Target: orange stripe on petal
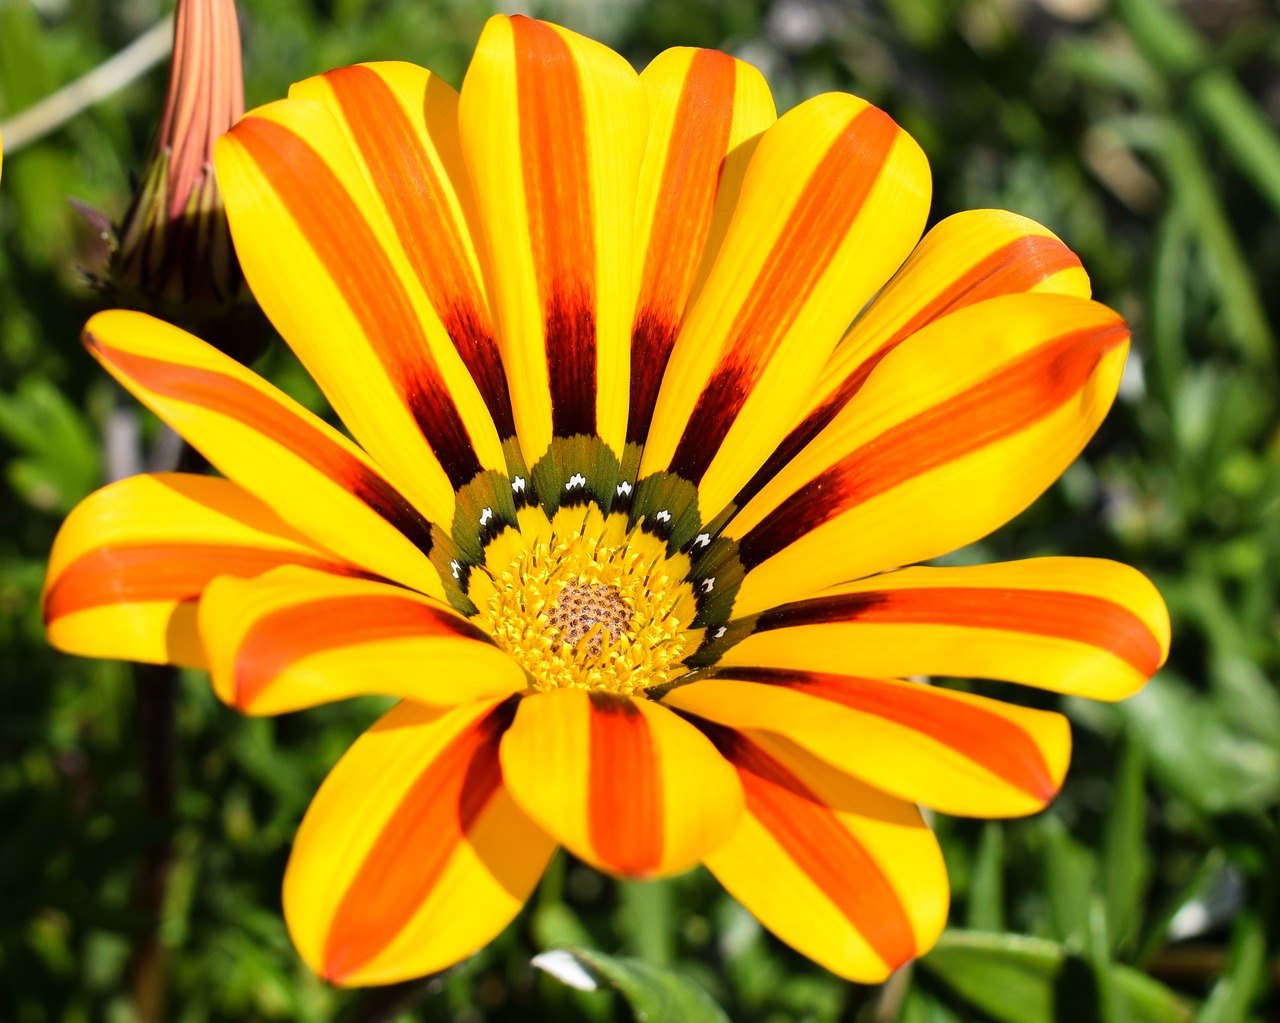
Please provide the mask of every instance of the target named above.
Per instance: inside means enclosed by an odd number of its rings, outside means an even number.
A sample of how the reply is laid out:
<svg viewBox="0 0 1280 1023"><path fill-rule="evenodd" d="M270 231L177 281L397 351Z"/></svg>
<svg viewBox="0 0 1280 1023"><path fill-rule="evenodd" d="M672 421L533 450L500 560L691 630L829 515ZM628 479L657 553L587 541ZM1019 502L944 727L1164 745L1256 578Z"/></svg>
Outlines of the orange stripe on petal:
<svg viewBox="0 0 1280 1023"><path fill-rule="evenodd" d="M362 574L356 569L338 562L282 551L219 544L173 543L144 546L103 546L70 562L60 573L44 597L44 622L90 608L111 604L159 601L184 601L197 599L211 580L220 574L249 578L285 564L297 564L336 574Z"/></svg>
<svg viewBox="0 0 1280 1023"><path fill-rule="evenodd" d="M662 861L664 842L662 792L659 780L661 770L646 720L630 698L593 692L590 700L591 710L589 732L590 760L588 821L590 840L598 855L615 869L627 874L642 876L653 871Z"/></svg>
<svg viewBox="0 0 1280 1023"><path fill-rule="evenodd" d="M324 947L324 977L337 984L380 954L403 930L440 879L456 847L502 787L497 744L514 717L514 701L501 704L458 734L418 776L389 818L349 884L333 916ZM415 865L412 871L402 869L409 860Z"/></svg>
<svg viewBox="0 0 1280 1023"><path fill-rule="evenodd" d="M895 123L878 108L868 107L859 112L826 152L805 187L800 200L772 249L746 303L739 309L727 336L725 353L699 396L671 460L670 470L695 483L700 482L765 367L829 265L870 194L901 132ZM842 198L833 208L832 195Z"/></svg>
<svg viewBox="0 0 1280 1023"><path fill-rule="evenodd" d="M287 667L306 657L339 647L373 643L406 637L456 636L489 645L489 636L456 614L392 594L341 596L280 608L256 620L240 640L234 663L235 706L248 709Z"/></svg>
<svg viewBox="0 0 1280 1023"><path fill-rule="evenodd" d="M990 298L1030 291L1038 284L1061 272L1081 265L1077 256L1058 239L1050 235L1025 235L1007 243L978 262L952 281L876 349L862 357L831 393L792 430L769 459L735 498L735 504L741 508L836 417L860 391L874 369L885 356L914 333L948 313Z"/></svg>
<svg viewBox="0 0 1280 1023"><path fill-rule="evenodd" d="M1079 642L1111 652L1145 676L1152 675L1163 661L1164 653L1156 636L1136 614L1114 601L1081 593L1008 589L986 590L974 587L940 588L865 591L799 601L762 613L755 626L758 631L854 620L867 624L942 624L960 627L1026 632Z"/></svg>
<svg viewBox="0 0 1280 1023"><path fill-rule="evenodd" d="M891 336L881 349L894 347L908 336L949 312L990 298L1030 291L1039 283L1065 270L1082 266L1079 259L1061 240L1049 235L1027 235L1009 242L977 263L937 295L906 324Z"/></svg>
<svg viewBox="0 0 1280 1023"><path fill-rule="evenodd" d="M355 202L323 158L304 140L276 121L249 115L229 133L254 162L268 184L282 202L344 297L455 489L467 484L481 469L465 425L433 359L424 329L402 282Z"/></svg>
<svg viewBox="0 0 1280 1023"><path fill-rule="evenodd" d="M838 673L877 678L900 678L921 675L1003 680L1095 699L1118 700L1135 693L1163 662L1169 646L1169 614L1157 589L1136 570L1110 561L1081 558L1038 558L1005 563L942 568L916 567L868 576L744 618L742 627L752 630L719 655L717 667L740 665Z"/></svg>
<svg viewBox="0 0 1280 1023"><path fill-rule="evenodd" d="M735 680L783 687L897 723L949 747L1043 804L1055 795L1059 783L1041 751L1027 732L1010 721L975 705L939 697L940 691L916 682L895 684L849 676L762 668L731 668Z"/></svg>
<svg viewBox="0 0 1280 1023"><path fill-rule="evenodd" d="M636 183L644 151L647 118L645 97L637 74L622 57L598 43L558 27L520 17L493 16L483 30L460 93L458 122L462 150L474 192L487 293L493 310L522 454L530 465L537 464L556 435L597 435L619 456L624 446L628 405L629 343L634 311L633 235L636 217Z"/></svg>
<svg viewBox="0 0 1280 1023"><path fill-rule="evenodd" d="M529 232L545 323L546 354L554 434L562 436L596 433L596 359L595 230L590 202L591 191L585 137L576 127L585 123L584 100L575 62L567 42L550 26L518 15L510 21L514 33L521 151L524 158L524 183L529 212Z"/></svg>
<svg viewBox="0 0 1280 1023"><path fill-rule="evenodd" d="M1054 796L1066 772L1070 754L1070 726L1060 714L1008 704L973 694L891 679L875 679L818 671L744 666L710 670L693 682L667 691L662 701L675 709L739 730L786 739L827 764L901 800L922 804L949 814L983 817L1019 816L1038 811Z"/></svg>
<svg viewBox="0 0 1280 1023"><path fill-rule="evenodd" d="M385 80L372 68L357 65L332 71L323 76L335 95L355 142L372 175L374 187L387 206L390 217L421 285L480 391L503 440L515 434L509 392L499 356L488 306L460 237L467 227L453 220L445 195L458 185L441 180L400 103ZM427 89L446 87L433 78Z"/></svg>
<svg viewBox="0 0 1280 1023"><path fill-rule="evenodd" d="M318 471L351 492L427 554L431 549L430 523L389 484L358 459L287 408L265 400L262 394L245 382L212 369L148 357L109 346L87 331L84 340L90 350L108 365L155 394L205 408L234 419L280 444Z"/></svg>
<svg viewBox="0 0 1280 1023"><path fill-rule="evenodd" d="M554 852L554 844L514 806L504 787L495 748L512 715L512 705L491 699L443 711L403 700L356 740L325 779L299 827L284 882L283 901L288 930L304 960L320 975L344 986L369 986L422 977L455 964L493 939L518 912Z"/></svg>
<svg viewBox="0 0 1280 1023"><path fill-rule="evenodd" d="M455 610L440 601L376 580L345 578L297 566L285 566L248 581L222 576L211 583L199 603L199 630L209 658L214 690L222 700L248 714L280 713L359 695L375 694L404 697L426 705L448 706L506 695L526 687L526 677L516 662Z"/></svg>
<svg viewBox="0 0 1280 1023"><path fill-rule="evenodd" d="M305 564L333 573L359 574L359 569L310 544L266 506L229 479L180 473L130 476L96 491L77 505L59 530L50 554L42 602L50 642L60 650L86 656L207 666L196 628L194 602L218 575L254 576L285 564Z"/></svg>
<svg viewBox="0 0 1280 1023"><path fill-rule="evenodd" d="M678 100L641 275L631 352L631 399L627 439L642 444L648 431L662 378L692 291L712 223L718 186L733 127L737 62L726 54L710 50L694 51Z"/></svg>
<svg viewBox="0 0 1280 1023"><path fill-rule="evenodd" d="M1066 334L1037 347L972 388L898 424L846 456L788 497L741 538L740 557L747 568L761 564L812 530L848 510L917 476L1013 435L1050 415L1082 390L1104 357L1128 341L1128 329L1121 323L1112 322Z"/></svg>
<svg viewBox="0 0 1280 1023"><path fill-rule="evenodd" d="M515 722L503 740L501 752L504 777L514 800L530 817L571 852L602 870L633 877L663 876L689 869L729 836L740 817L742 795L735 773L701 733L667 708L647 699L566 687L543 693L532 693L522 700Z"/></svg>
<svg viewBox="0 0 1280 1023"><path fill-rule="evenodd" d="M798 868L815 884L871 946L882 961L892 968L917 955L916 941L907 912L881 867L860 842L837 820L835 814L785 766L742 733L698 719L697 725L737 770L745 794L746 810L768 831Z"/></svg>

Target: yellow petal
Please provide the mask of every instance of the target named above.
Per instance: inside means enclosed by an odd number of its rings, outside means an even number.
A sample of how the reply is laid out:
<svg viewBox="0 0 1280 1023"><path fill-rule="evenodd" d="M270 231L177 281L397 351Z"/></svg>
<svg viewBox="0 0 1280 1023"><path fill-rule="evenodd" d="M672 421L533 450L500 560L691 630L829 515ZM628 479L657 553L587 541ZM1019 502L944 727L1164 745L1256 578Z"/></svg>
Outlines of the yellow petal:
<svg viewBox="0 0 1280 1023"><path fill-rule="evenodd" d="M511 705L484 702L442 712L405 702L393 709L353 745L323 783L298 830L284 883L284 911L290 933L304 960L321 976L343 986L385 984L438 971L470 955L497 935L522 907L554 850L554 843L513 804L503 784L497 753L499 739L511 718Z"/></svg>
<svg viewBox="0 0 1280 1023"><path fill-rule="evenodd" d="M781 440L825 361L849 323L906 258L924 226L931 191L927 163L917 144L884 113L853 96L827 93L793 108L762 135L748 165L740 198L716 261L680 332L662 384L641 465L641 476L669 469L697 485L704 521L714 518Z"/></svg>
<svg viewBox="0 0 1280 1023"><path fill-rule="evenodd" d="M249 714L276 714L359 695L374 694L405 697L424 704L450 705L511 694L526 687L522 669L483 632L446 604L382 582L340 577L306 568L286 566L252 580L219 578L209 586L199 606L199 630L209 658L213 687L223 701Z"/></svg>
<svg viewBox="0 0 1280 1023"><path fill-rule="evenodd" d="M881 359L921 328L962 308L1002 295L1026 293L1058 293L1090 298L1090 284L1077 256L1047 229L1028 219L1003 210L975 210L952 215L929 231L898 272L858 318L830 358L796 418L796 423L766 462L734 498L737 508L745 504L855 397Z"/></svg>
<svg viewBox="0 0 1280 1023"><path fill-rule="evenodd" d="M86 656L205 667L206 659L196 629L196 600L216 575L251 577L284 564L298 564L337 573L354 571L353 567L307 541L259 501L229 480L186 474L168 473L130 477L105 487L82 501L64 522L53 545L43 595L44 618L50 642L60 650Z"/></svg>
<svg viewBox="0 0 1280 1023"><path fill-rule="evenodd" d="M145 314L113 310L93 317L85 328L85 345L113 376L227 476L270 507L283 520L321 546L368 571L433 594L444 595L438 575L427 558L432 544L430 525L353 443L256 375L197 338Z"/></svg>
<svg viewBox="0 0 1280 1023"><path fill-rule="evenodd" d="M731 520L724 533L739 542L738 556L746 573L734 607L737 615L753 613L846 580L935 557L979 539L1024 509L1060 475L1090 439L1114 399L1128 347L1128 330L1119 316L1101 305L1074 297L1036 294L994 298L949 315L918 332L883 359L854 400Z"/></svg>
<svg viewBox="0 0 1280 1023"><path fill-rule="evenodd" d="M558 27L524 18L496 16L487 23L464 81L459 115L463 150L475 191L486 269L521 446L530 466L545 453L553 436L598 435L621 457L627 420L629 349L633 302L632 237L638 176L646 132L646 103L638 77L625 60L602 45Z"/></svg>
<svg viewBox="0 0 1280 1023"><path fill-rule="evenodd" d="M1071 735L1066 719L1059 714L1020 707L977 696L916 683L766 668L724 668L705 679L673 689L663 698L666 704L733 728L769 731L785 737L834 766L894 796L951 814L980 817L1019 816L1039 811L1056 795L1068 767Z"/></svg>
<svg viewBox="0 0 1280 1023"><path fill-rule="evenodd" d="M745 733L697 721L738 772L746 798L744 815L730 841L707 857L706 864L728 891L774 934L810 958L843 977L862 983L881 983L894 968L931 948L946 922L948 898L947 876L938 844L916 807L868 786L828 766L785 739L763 733Z"/></svg>
<svg viewBox="0 0 1280 1023"><path fill-rule="evenodd" d="M1046 558L1002 564L951 568L911 568L833 587L809 598L770 609L750 623L754 631L719 658L718 666L759 666L886 677L925 675L1002 679L1097 699L1120 700L1138 690L1166 659L1169 641L1168 612L1158 592L1137 570L1113 562L1080 558Z"/></svg>
<svg viewBox="0 0 1280 1023"><path fill-rule="evenodd" d="M255 110L219 141L216 152L219 178L238 255L256 299L321 387L346 425L433 521L451 522L454 493L483 469L505 470L505 459L490 411L451 335L482 328L489 318L475 280L446 281L447 275L472 273L468 244L458 236L461 215L422 142L428 130L422 123L427 80L419 80L418 113L408 113L409 101L369 69L350 68L332 75L358 94L365 131L353 141L330 106L308 99L283 100ZM396 221L439 232L442 257L432 289L424 285L425 269L415 267ZM428 114L449 125L454 106L446 102L426 109ZM492 345L481 340L472 361L492 360ZM384 161L377 176L367 167L370 158ZM453 299L460 305L439 309L433 302ZM307 85L304 94L333 86Z"/></svg>
<svg viewBox="0 0 1280 1023"><path fill-rule="evenodd" d="M293 85L289 97L313 100L326 106L343 126L379 200L385 208L419 284L478 387L503 442L515 434L508 390L498 351L489 303L483 289L481 263L468 225L476 220L475 204L459 141L458 92L437 76L413 64L388 61L338 69Z"/></svg>
<svg viewBox="0 0 1280 1023"><path fill-rule="evenodd" d="M640 76L649 104L649 135L640 177L636 217L636 252L637 296L631 342L631 397L627 431L628 443L645 443L660 383L688 305L715 259L737 202L755 138L776 120L774 103L762 75L754 68L719 51L675 47L658 55Z"/></svg>
<svg viewBox="0 0 1280 1023"><path fill-rule="evenodd" d="M734 771L702 734L667 709L645 699L567 688L522 699L515 723L504 738L501 753L504 777L515 799L530 816L574 854L606 871L632 877L655 877L687 870L728 837L742 810L742 792Z"/></svg>

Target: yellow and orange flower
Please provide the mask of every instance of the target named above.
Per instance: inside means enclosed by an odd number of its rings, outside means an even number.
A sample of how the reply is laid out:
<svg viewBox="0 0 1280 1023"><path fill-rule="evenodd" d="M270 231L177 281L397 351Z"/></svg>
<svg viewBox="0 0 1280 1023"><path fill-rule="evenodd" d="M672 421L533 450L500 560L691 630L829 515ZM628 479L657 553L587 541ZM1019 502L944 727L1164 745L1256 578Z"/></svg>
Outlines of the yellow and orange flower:
<svg viewBox="0 0 1280 1023"><path fill-rule="evenodd" d="M639 74L608 48L552 25L500 16L487 25L460 94L423 69L395 62L345 68L295 85L289 99L254 110L220 141L216 160L238 255L257 300L332 402L354 442L200 339L139 313L104 312L87 325L85 343L111 374L204 454L226 478L165 474L129 478L93 494L67 520L52 555L44 608L52 643L74 653L208 667L218 696L247 714L275 714L367 692L403 698L337 764L304 818L285 880L285 914L302 957L327 979L349 985L387 982L448 966L489 941L519 911L557 845L612 874L654 878L704 863L769 929L837 974L874 981L932 944L946 919L947 885L939 850L916 805L985 818L1033 813L1055 796L1070 759L1064 717L908 679L921 674L989 678L1110 700L1132 694L1165 659L1169 623L1160 596L1138 572L1112 562L1060 557L974 567L909 567L981 538L1030 504L1080 452L1113 401L1129 339L1122 319L1093 301L1079 260L1046 229L1005 211L952 216L920 239L930 203L930 173L919 146L883 112L848 94L819 95L777 119L767 86L752 67L713 51L670 49Z"/></svg>

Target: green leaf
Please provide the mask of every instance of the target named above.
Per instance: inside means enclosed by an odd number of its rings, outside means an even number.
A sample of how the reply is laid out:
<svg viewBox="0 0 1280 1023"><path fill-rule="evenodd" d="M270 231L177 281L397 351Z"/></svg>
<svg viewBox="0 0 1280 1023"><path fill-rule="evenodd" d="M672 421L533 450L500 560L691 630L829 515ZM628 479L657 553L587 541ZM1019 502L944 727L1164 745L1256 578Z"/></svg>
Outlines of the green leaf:
<svg viewBox="0 0 1280 1023"><path fill-rule="evenodd" d="M584 990L606 985L618 991L630 1006L637 1023L729 1023L728 1017L709 995L691 980L674 971L657 967L640 959L609 956L599 952L577 948L561 948L540 954L533 959L532 964L571 986Z"/></svg>
<svg viewBox="0 0 1280 1023"><path fill-rule="evenodd" d="M1273 208L1280 210L1280 138L1262 110L1231 72L1211 63L1209 47L1190 22L1173 5L1156 0L1120 0L1117 10L1142 52L1158 65L1176 76L1194 75L1189 91L1191 102L1207 128L1217 136L1243 173L1247 175Z"/></svg>
<svg viewBox="0 0 1280 1023"><path fill-rule="evenodd" d="M100 476L98 451L94 435L83 416L55 385L41 377L31 376L24 379L14 394L0 394L0 435L20 451L23 455L8 464L7 473L10 483L28 504L42 511L64 514L96 485Z"/></svg>
<svg viewBox="0 0 1280 1023"><path fill-rule="evenodd" d="M1087 950L1097 987L1099 1016L1103 1023L1131 1023L1132 1017L1128 1011L1127 1002L1121 996L1118 989L1117 974L1110 961L1111 940L1109 936L1105 905L1100 896L1094 895L1088 902Z"/></svg>
<svg viewBox="0 0 1280 1023"><path fill-rule="evenodd" d="M977 851L970 881L967 914L967 924L972 930L996 932L1004 929L1004 853L1003 828L1000 822L991 821L984 825Z"/></svg>
<svg viewBox="0 0 1280 1023"><path fill-rule="evenodd" d="M1190 271L1193 232L1189 213L1182 205L1173 205L1165 214L1158 229L1152 263L1152 286L1150 308L1150 352L1154 371L1152 376L1162 402L1171 404L1179 391L1179 382L1186 368L1187 300L1187 284Z"/></svg>
<svg viewBox="0 0 1280 1023"><path fill-rule="evenodd" d="M1106 823L1101 861L1103 888L1106 900L1107 917L1113 948L1121 947L1132 937L1140 921L1141 908L1145 902L1150 857L1145 841L1145 759L1141 746L1126 738L1113 788L1111 807Z"/></svg>
<svg viewBox="0 0 1280 1023"><path fill-rule="evenodd" d="M1105 1018L1095 970L1082 959L1069 955L1061 945L1040 939L1016 935L948 931L931 953L921 960L921 966L961 998L1001 1023L1082 1023ZM1131 968L1111 963L1107 974L1120 1010L1115 1015L1145 1023L1187 1023L1192 1017L1193 1007L1162 984Z"/></svg>
<svg viewBox="0 0 1280 1023"><path fill-rule="evenodd" d="M1054 934L1062 944L1073 951L1079 951L1086 946L1089 926L1089 894L1094 887L1095 864L1091 850L1073 838L1059 817L1050 812L1039 819L1046 844L1044 859L1045 882Z"/></svg>
<svg viewBox="0 0 1280 1023"><path fill-rule="evenodd" d="M1202 74L1192 88L1192 100L1208 128L1217 135L1242 172L1250 178L1255 186L1275 210L1280 211L1280 139L1263 112L1231 73L1216 69Z"/></svg>
<svg viewBox="0 0 1280 1023"><path fill-rule="evenodd" d="M1220 301L1220 309L1227 333L1241 354L1257 368L1270 369L1274 366L1274 339L1249 262L1233 229L1220 197L1220 189L1204 157L1202 142L1173 115L1162 121L1162 145L1159 155L1173 191L1173 200L1187 211L1198 239L1209 278Z"/></svg>
<svg viewBox="0 0 1280 1023"><path fill-rule="evenodd" d="M534 912L531 925L536 940L539 946L546 947L568 944L575 944L589 940L589 933L575 911L563 902L557 901L540 902Z"/></svg>
<svg viewBox="0 0 1280 1023"><path fill-rule="evenodd" d="M1126 721L1132 735L1143 744L1154 776L1168 790L1186 800L1199 812L1212 816L1234 810L1255 814L1259 808L1273 805L1280 797L1280 752L1271 744L1258 742L1223 720L1221 702L1207 698L1172 672L1165 671L1158 685L1147 686L1133 697L1117 705L1118 714Z"/></svg>

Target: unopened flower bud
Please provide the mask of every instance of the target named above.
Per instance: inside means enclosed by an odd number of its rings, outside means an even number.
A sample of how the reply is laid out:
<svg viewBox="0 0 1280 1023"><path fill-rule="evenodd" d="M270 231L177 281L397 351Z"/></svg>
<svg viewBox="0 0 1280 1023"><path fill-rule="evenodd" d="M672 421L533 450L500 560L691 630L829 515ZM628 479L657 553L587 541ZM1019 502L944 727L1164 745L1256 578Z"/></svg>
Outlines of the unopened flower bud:
<svg viewBox="0 0 1280 1023"><path fill-rule="evenodd" d="M110 260L105 287L117 303L146 311L183 326L245 362L261 352L269 333L246 286L234 250L213 163L213 142L239 119L244 109L240 40L234 0L179 0L176 10L174 48L162 118L146 172L116 234L118 241Z"/></svg>

